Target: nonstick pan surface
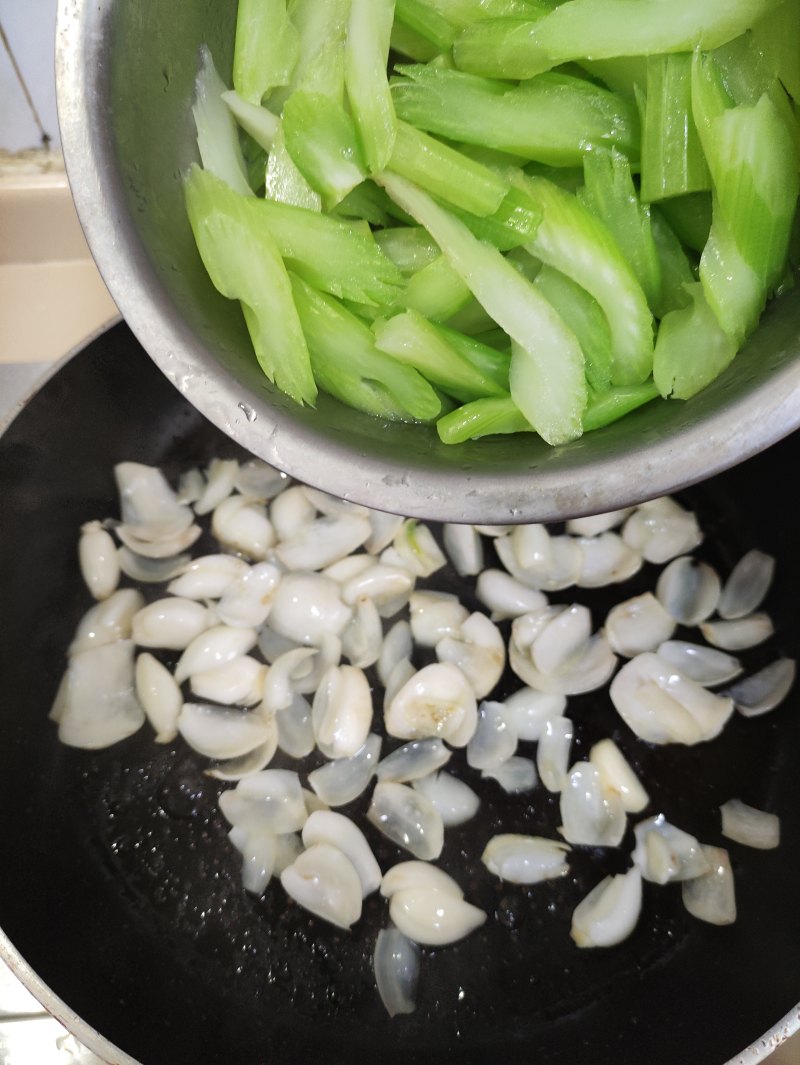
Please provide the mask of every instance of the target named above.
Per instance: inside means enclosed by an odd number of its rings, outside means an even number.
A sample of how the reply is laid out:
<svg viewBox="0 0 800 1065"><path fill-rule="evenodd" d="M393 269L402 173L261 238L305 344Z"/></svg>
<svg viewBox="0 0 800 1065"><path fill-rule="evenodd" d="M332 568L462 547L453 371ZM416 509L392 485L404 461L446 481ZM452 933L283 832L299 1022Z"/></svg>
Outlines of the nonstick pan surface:
<svg viewBox="0 0 800 1065"><path fill-rule="evenodd" d="M568 710L578 725L577 761L599 737L611 735L630 758L651 794L651 808L707 842L721 845L718 806L732 796L781 815L783 840L776 852L756 852L728 842L736 878L739 918L731 928L708 927L685 914L678 887L645 886L643 917L631 939L608 951L578 951L569 938L570 912L606 873L624 869L632 835L619 853L576 850L569 878L529 888L503 885L476 861L489 837L499 830L555 834L558 804L539 787L528 796L506 797L494 783L466 775L483 799L477 818L447 833L441 863L489 915L485 928L461 943L423 955L417 1013L391 1021L375 991L370 959L377 930L386 923L385 902L375 895L366 900L364 918L346 934L301 912L274 884L259 901L242 893L238 862L215 804L220 785L203 776L204 762L179 742L158 748L149 728L104 752L81 752L61 746L48 716L74 626L91 603L79 577L75 547L81 523L117 513L112 466L126 459L160 465L169 476L216 455L238 455L235 446L185 402L120 324L59 369L0 439L0 927L42 980L97 1031L144 1065L273 1065L310 1061L333 1065L378 1057L386 1065L448 1053L455 1062L544 1063L558 1065L722 1065L760 1037L800 1000L800 716L795 692L774 714L750 721L735 715L719 740L694 748L650 747L634 739L603 696L574 698ZM779 634L746 657L750 669L800 649L797 471L800 440L796 437L682 497L699 515L708 537L700 553L726 574L744 550L756 546L778 557L777 578L767 603ZM372 832L368 833L383 869L404 855ZM586 597L597 623L622 592ZM626 597L653 586L653 571L646 568L624 591ZM364 813L365 798L343 812Z"/></svg>

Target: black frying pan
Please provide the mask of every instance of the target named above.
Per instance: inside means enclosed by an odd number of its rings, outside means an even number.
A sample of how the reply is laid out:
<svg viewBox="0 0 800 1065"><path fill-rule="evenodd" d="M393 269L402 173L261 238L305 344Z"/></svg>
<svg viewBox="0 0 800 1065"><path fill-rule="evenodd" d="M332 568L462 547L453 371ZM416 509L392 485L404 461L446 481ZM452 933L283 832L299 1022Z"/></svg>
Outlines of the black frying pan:
<svg viewBox="0 0 800 1065"><path fill-rule="evenodd" d="M425 953L417 1013L390 1022L375 992L370 960L376 932L386 921L384 901L372 895L357 928L344 934L300 911L273 885L261 901L245 896L216 805L217 786L181 742L158 749L148 730L97 754L64 749L47 717L73 628L90 601L78 574L75 543L81 522L117 512L111 466L126 458L160 465L170 474L236 448L187 404L150 362L124 326L116 326L61 369L23 411L0 441L0 901L0 926L36 974L98 1031L145 1065L249 1065L311 1061L333 1065L374 1059L404 1065L448 1052L455 1061L572 1065L721 1065L756 1040L800 1000L800 721L795 694L770 717L748 721L736 715L718 742L691 749L650 748L634 739L603 697L582 697L569 704L580 734L576 758L601 736L612 735L640 772L658 810L708 843L721 843L716 807L733 796L782 815L783 843L775 852L755 852L730 843L740 916L734 927L718 929L693 920L683 911L679 888L646 885L643 916L632 938L609 951L579 952L568 937L570 912L592 885L625 860L597 851L576 852L570 878L528 889L501 884L474 861L489 836L500 829L554 833L558 806L540 788L527 797L507 798L494 784L469 778L484 799L477 819L447 834L442 864L490 915L485 928L458 945ZM685 495L710 535L703 551L724 573L745 549L756 545L779 556L778 578L768 601L780 636L747 657L753 668L778 654L800 652L797 601L800 577L795 476L800 440L796 438ZM382 867L401 859L401 853L370 831ZM596 619L611 603L606 593L595 593ZM652 585L652 573L643 572L629 594Z"/></svg>

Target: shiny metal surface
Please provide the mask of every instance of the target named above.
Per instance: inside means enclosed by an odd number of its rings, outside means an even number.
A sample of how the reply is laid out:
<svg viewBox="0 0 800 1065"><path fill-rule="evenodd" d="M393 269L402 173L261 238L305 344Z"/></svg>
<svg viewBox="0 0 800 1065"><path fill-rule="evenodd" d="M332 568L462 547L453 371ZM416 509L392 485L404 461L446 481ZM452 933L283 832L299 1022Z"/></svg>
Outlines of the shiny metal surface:
<svg viewBox="0 0 800 1065"><path fill-rule="evenodd" d="M190 104L200 43L207 41L223 74L229 73L236 5L215 0L183 0L178 5L149 0L60 0L57 46L59 112L68 173L87 239L108 287L133 331L170 380L214 423L254 453L298 477L335 494L408 515L479 523L548 520L619 507L690 484L725 468L770 445L800 424L800 289L781 300L727 373L693 401L658 404L563 448L547 449L537 438L493 439L446 448L429 427L380 423L322 396L317 410L300 409L270 387L255 363L238 307L216 294L202 269L184 212L180 176L195 156Z"/></svg>

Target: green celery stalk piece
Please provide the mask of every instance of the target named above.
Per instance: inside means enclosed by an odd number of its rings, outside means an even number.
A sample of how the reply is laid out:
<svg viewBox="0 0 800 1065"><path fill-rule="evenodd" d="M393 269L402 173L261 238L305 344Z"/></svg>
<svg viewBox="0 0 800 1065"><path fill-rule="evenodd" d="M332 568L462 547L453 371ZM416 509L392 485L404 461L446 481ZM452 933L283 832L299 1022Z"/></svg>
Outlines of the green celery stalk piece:
<svg viewBox="0 0 800 1065"><path fill-rule="evenodd" d="M329 96L342 102L344 89L344 45L350 8L350 0L325 0L324 4L316 0L290 0L289 11L290 18L298 33L299 53L290 87Z"/></svg>
<svg viewBox="0 0 800 1065"><path fill-rule="evenodd" d="M332 294L367 304L392 305L402 292L402 275L376 244L367 223L353 223L311 210L252 197L247 199L254 226L267 228L289 268L317 287ZM221 183L203 170L194 175L194 182L213 186Z"/></svg>
<svg viewBox="0 0 800 1065"><path fill-rule="evenodd" d="M506 391L464 359L435 325L413 310L402 313L373 324L376 346L402 363L415 367L425 378L451 396L463 402L491 395L501 395Z"/></svg>
<svg viewBox="0 0 800 1065"><path fill-rule="evenodd" d="M456 27L431 6L419 0L396 0L395 19L433 44L438 52L447 51L452 45L457 33Z"/></svg>
<svg viewBox="0 0 800 1065"><path fill-rule="evenodd" d="M591 396L583 420L584 431L588 432L601 428L618 420L632 411L658 397L659 391L651 379L642 384L612 389L600 395Z"/></svg>
<svg viewBox="0 0 800 1065"><path fill-rule="evenodd" d="M345 83L351 110L369 171L375 173L383 170L391 158L396 132L396 118L386 73L395 0L352 0L345 49Z"/></svg>
<svg viewBox="0 0 800 1065"><path fill-rule="evenodd" d="M578 192L578 197L585 206L603 222L619 247L642 287L652 311L655 307L661 291L661 275L660 262L652 233L649 208L640 203L627 159L618 152L597 151L588 154L584 160L585 187Z"/></svg>
<svg viewBox="0 0 800 1065"><path fill-rule="evenodd" d="M392 90L397 116L410 124L450 140L476 144L555 166L581 166L585 153L599 147L616 147L634 162L639 158L639 116L634 102L577 77L552 72L515 86L460 71L414 65L397 68L404 77L393 80Z"/></svg>
<svg viewBox="0 0 800 1065"><path fill-rule="evenodd" d="M440 251L423 227L417 226L387 227L374 233L376 242L383 252L398 268L404 276L409 277L432 262L440 256Z"/></svg>
<svg viewBox="0 0 800 1065"><path fill-rule="evenodd" d="M257 196L263 195L268 158L267 152L247 133L241 130L239 139L240 145L246 168L248 184Z"/></svg>
<svg viewBox="0 0 800 1065"><path fill-rule="evenodd" d="M702 252L709 237L712 215L712 198L710 193L695 193L660 201L659 208L682 243L687 247L698 253Z"/></svg>
<svg viewBox="0 0 800 1065"><path fill-rule="evenodd" d="M295 163L285 144L284 130L281 124L267 161L265 183L265 197L270 200L316 211L322 211L322 202L319 193L313 189Z"/></svg>
<svg viewBox="0 0 800 1065"><path fill-rule="evenodd" d="M460 28L471 24L489 19L526 17L533 18L554 8L559 0L425 0L426 5Z"/></svg>
<svg viewBox="0 0 800 1065"><path fill-rule="evenodd" d="M767 66L783 85L796 102L800 99L800 47L798 47L797 34L800 23L800 0L784 0L775 7L771 8L767 16L761 18L752 28L753 46L764 56Z"/></svg>
<svg viewBox="0 0 800 1065"><path fill-rule="evenodd" d="M256 105L261 104L264 95L274 87L288 84L299 53L298 34L287 15L286 0L238 0L233 66L233 81L235 90L245 100Z"/></svg>
<svg viewBox="0 0 800 1065"><path fill-rule="evenodd" d="M265 107L252 104L240 97L235 90L227 90L222 93L222 98L241 128L253 138L265 151L269 152L280 127L280 120L275 114Z"/></svg>
<svg viewBox="0 0 800 1065"><path fill-rule="evenodd" d="M320 292L293 273L291 279L297 311L308 346L315 377L323 390L350 406L376 416L392 420L408 420L429 421L437 417L441 409L441 402L431 385L412 367L403 365L376 348L371 329L334 298Z"/></svg>
<svg viewBox="0 0 800 1065"><path fill-rule="evenodd" d="M638 0L634 5L628 0L568 0L538 23L531 47L549 56L554 64L587 57L593 59L693 51L697 47L707 50L716 48L737 37L778 6L777 0Z"/></svg>
<svg viewBox="0 0 800 1065"><path fill-rule="evenodd" d="M710 176L692 114L691 90L692 78L692 56L688 52L649 57L647 61L646 90L642 128L641 169L641 198L646 203L710 189Z"/></svg>
<svg viewBox="0 0 800 1065"><path fill-rule="evenodd" d="M487 216L497 211L509 190L509 183L494 171L402 121L398 121L396 137L388 169L415 183L437 198L478 216Z"/></svg>
<svg viewBox="0 0 800 1065"><path fill-rule="evenodd" d="M396 18L393 23L390 39L390 48L394 52L417 63L426 63L434 59L441 54L436 46L427 38L417 32Z"/></svg>
<svg viewBox="0 0 800 1065"><path fill-rule="evenodd" d="M367 221L371 226L380 227L389 227L392 223L392 216L390 212L394 207L385 192L369 180L357 186L332 209L332 213L341 218ZM376 235L381 230L376 228Z"/></svg>
<svg viewBox="0 0 800 1065"><path fill-rule="evenodd" d="M740 346L756 327L766 304L767 289L762 280L743 257L718 205L715 195L712 202L713 219L708 241L701 256L699 274L706 299L724 330Z"/></svg>
<svg viewBox="0 0 800 1065"><path fill-rule="evenodd" d="M639 384L648 378L652 368L653 338L652 318L644 292L607 228L572 195L545 179L525 176L524 187L541 206L543 217L535 238L526 248L534 257L559 270L591 294L603 310L610 328L613 354L612 383L616 385Z"/></svg>
<svg viewBox="0 0 800 1065"><path fill-rule="evenodd" d="M584 353L586 380L592 391L601 391L610 388L613 357L610 332L607 320L596 300L583 288L564 274L550 266L543 265L532 283L553 306L576 336Z"/></svg>
<svg viewBox="0 0 800 1065"><path fill-rule="evenodd" d="M499 348L491 346L482 338L467 335L449 326L437 323L431 323L434 327L463 358L482 374L488 377L504 392L508 392L509 387L510 346L508 337L500 329L496 330L503 337Z"/></svg>
<svg viewBox="0 0 800 1065"><path fill-rule="evenodd" d="M269 228L252 209L257 202L232 190L227 184L193 165L184 184L187 212L201 258L214 286L226 297L240 301L258 362L267 377L282 391L298 403L315 404L317 392L308 351L293 300L290 280Z"/></svg>
<svg viewBox="0 0 800 1065"><path fill-rule="evenodd" d="M588 73L597 78L613 91L630 96L634 96L637 87L645 86L647 75L647 57L639 56L624 56L600 60L580 59L580 66Z"/></svg>
<svg viewBox="0 0 800 1065"><path fill-rule="evenodd" d="M583 165L575 167L556 167L534 162L528 162L524 168L525 173L535 177L543 177L569 192L575 193L584 185L584 172Z"/></svg>
<svg viewBox="0 0 800 1065"><path fill-rule="evenodd" d="M453 47L453 55L457 67L464 72L496 78L529 79L549 70L558 64L537 44L537 29L540 21L551 12L542 11L532 20L528 18L500 18L477 22L466 27L457 38Z"/></svg>
<svg viewBox="0 0 800 1065"><path fill-rule="evenodd" d="M690 300L686 287L696 282L695 272L680 241L659 209L654 206L651 215L652 232L661 268L661 285L657 300L653 307L654 314L660 319L670 312L687 306Z"/></svg>
<svg viewBox="0 0 800 1065"><path fill-rule="evenodd" d="M462 406L439 418L436 428L439 436L444 444L456 444L490 435L507 434L535 431L509 395L503 397L478 399Z"/></svg>
<svg viewBox="0 0 800 1065"><path fill-rule="evenodd" d="M466 226L411 183L393 174L385 173L379 178L390 196L427 229L453 267L491 318L507 332L513 341L510 374L511 394L515 402L543 439L552 444L561 444L582 435L581 417L587 400L583 354L575 337L547 301L503 257L499 250L476 239Z"/></svg>
<svg viewBox="0 0 800 1065"><path fill-rule="evenodd" d="M195 98L192 109L196 128L198 149L204 169L214 174L231 188L243 195L253 195L247 176L247 169L241 149L236 121L222 98L227 88L216 70L210 50L204 45L201 49L201 62L195 85Z"/></svg>
<svg viewBox="0 0 800 1065"><path fill-rule="evenodd" d="M737 342L724 331L705 297L702 285L698 283L688 286L689 306L669 312L661 321L655 347L653 379L663 398L689 399L711 383L731 363L737 352Z"/></svg>
<svg viewBox="0 0 800 1065"><path fill-rule="evenodd" d="M492 215L481 217L462 210L450 203L449 208L453 214L461 220L475 236L502 251L507 251L521 246L533 239L540 223L541 217L541 210L522 189L511 187L498 208Z"/></svg>
<svg viewBox="0 0 800 1065"><path fill-rule="evenodd" d="M469 300L453 315L443 323L450 328L471 337L477 336L496 326L496 322L492 319L479 301L471 295ZM507 339L507 346L510 346L510 339Z"/></svg>
<svg viewBox="0 0 800 1065"><path fill-rule="evenodd" d="M462 143L457 145L460 152L490 168L502 174L511 166L521 166L527 162L523 157L514 155L481 145Z"/></svg>
<svg viewBox="0 0 800 1065"><path fill-rule="evenodd" d="M427 318L445 323L466 306L472 300L470 289L445 256L439 253L434 260L420 269L408 279L406 289L399 302L406 308L415 310Z"/></svg>
<svg viewBox="0 0 800 1065"><path fill-rule="evenodd" d="M366 165L363 158L352 118L335 99L298 90L291 94L284 106L282 120L288 150L298 168L312 187L322 195L327 209L331 209L366 178Z"/></svg>
<svg viewBox="0 0 800 1065"><path fill-rule="evenodd" d="M479 342L483 345L493 349L498 352L505 353L510 357L510 342L508 337L503 330L496 326L492 328L481 332L477 334L472 334L469 339Z"/></svg>

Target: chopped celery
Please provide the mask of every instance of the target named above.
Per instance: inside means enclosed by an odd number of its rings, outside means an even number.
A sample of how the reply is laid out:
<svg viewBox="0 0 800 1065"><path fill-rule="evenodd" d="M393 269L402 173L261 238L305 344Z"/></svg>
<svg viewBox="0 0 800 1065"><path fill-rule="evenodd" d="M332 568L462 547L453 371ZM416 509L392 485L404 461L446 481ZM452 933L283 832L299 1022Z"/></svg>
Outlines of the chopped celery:
<svg viewBox="0 0 800 1065"><path fill-rule="evenodd" d="M445 51L451 47L457 33L456 27L432 7L420 0L396 0L395 16L398 21L432 43L438 51Z"/></svg>
<svg viewBox="0 0 800 1065"><path fill-rule="evenodd" d="M394 263L403 275L410 276L440 256L440 251L423 227L411 226L383 228L375 232L375 240L381 249Z"/></svg>
<svg viewBox="0 0 800 1065"><path fill-rule="evenodd" d="M454 24L460 27L488 19L523 17L532 18L552 10L560 0L425 0L426 4Z"/></svg>
<svg viewBox="0 0 800 1065"><path fill-rule="evenodd" d="M345 82L351 109L367 164L371 173L379 172L387 165L391 156L396 132L396 119L386 73L395 0L352 0L345 49Z"/></svg>
<svg viewBox="0 0 800 1065"><path fill-rule="evenodd" d="M310 185L295 163L285 144L284 131L281 125L268 158L265 182L265 195L267 199L277 202L320 211L322 206L321 197Z"/></svg>
<svg viewBox="0 0 800 1065"><path fill-rule="evenodd" d="M448 326L436 323L435 327L461 356L480 372L489 378L505 392L508 392L509 378L510 351L508 337L498 329L503 339L501 348L490 346L483 339L467 335Z"/></svg>
<svg viewBox="0 0 800 1065"><path fill-rule="evenodd" d="M531 426L509 395L503 397L478 399L462 406L439 418L436 427L440 438L444 444L455 444L489 435L508 434L533 431Z"/></svg>
<svg viewBox="0 0 800 1065"><path fill-rule="evenodd" d="M443 322L448 320L471 301L471 293L468 287L444 255L438 254L436 258L409 278L405 293L399 301L407 308L413 309L433 320Z"/></svg>
<svg viewBox="0 0 800 1065"><path fill-rule="evenodd" d="M685 246L699 253L703 251L709 236L712 214L712 199L710 193L695 193L665 200L659 203L659 208L677 236Z"/></svg>
<svg viewBox="0 0 800 1065"><path fill-rule="evenodd" d="M496 322L490 316L478 300L471 296L469 300L453 315L444 323L447 327L471 337L477 336L496 326ZM507 343L510 347L510 339Z"/></svg>
<svg viewBox="0 0 800 1065"><path fill-rule="evenodd" d="M706 298L725 332L741 344L755 328L766 303L767 291L760 278L743 257L714 197L712 210L714 215L709 237L700 261L700 278Z"/></svg>
<svg viewBox="0 0 800 1065"><path fill-rule="evenodd" d="M769 68L795 100L800 100L800 49L797 45L797 29L800 24L800 0L783 0L753 26L752 33L754 47L763 55Z"/></svg>
<svg viewBox="0 0 800 1065"><path fill-rule="evenodd" d="M612 382L618 385L639 384L651 373L653 345L652 319L643 290L607 229L572 195L545 179L524 176L524 186L542 208L543 217L535 238L527 248L531 254L559 270L588 291L598 303L607 318L611 333L613 354Z"/></svg>
<svg viewBox="0 0 800 1065"><path fill-rule="evenodd" d="M571 167L556 167L534 162L528 162L524 168L525 173L532 176L545 178L558 185L567 191L574 193L584 185L584 173L583 166Z"/></svg>
<svg viewBox="0 0 800 1065"><path fill-rule="evenodd" d="M588 154L584 160L585 188L578 193L580 199L607 227L638 279L646 295L650 309L654 310L661 291L661 276L660 263L652 233L649 208L640 204L627 159L618 152L597 151Z"/></svg>
<svg viewBox="0 0 800 1065"><path fill-rule="evenodd" d="M493 245L503 252L523 245L533 239L538 228L541 218L541 211L523 189L511 187L499 207L492 215L481 217L462 210L450 204L450 209L470 230L476 237Z"/></svg>
<svg viewBox="0 0 800 1065"><path fill-rule="evenodd" d="M390 202L384 191L376 186L372 181L368 180L352 189L332 210L332 214L340 218L367 221L371 226L382 227L391 225L392 216L388 208L393 209L394 205ZM375 233L381 231L376 228Z"/></svg>
<svg viewBox="0 0 800 1065"><path fill-rule="evenodd" d="M238 94L245 100L258 106L264 95L274 87L288 84L298 56L298 33L287 16L286 0L238 0L233 66L233 84Z"/></svg>
<svg viewBox="0 0 800 1065"><path fill-rule="evenodd" d="M322 389L349 405L371 414L393 420L415 420L428 421L436 417L441 409L441 402L430 384L413 368L402 364L377 349L371 329L333 298L317 291L294 274L292 284L296 306L308 346L315 377Z"/></svg>
<svg viewBox="0 0 800 1065"><path fill-rule="evenodd" d="M290 0L289 9L290 18L298 33L299 54L290 85L291 90L297 89L329 97L342 104L344 91L344 45L351 0L325 0L324 4L316 0Z"/></svg>
<svg viewBox="0 0 800 1065"><path fill-rule="evenodd" d="M249 197L246 202L255 227L268 229L287 265L311 283L333 294L365 303L390 304L398 297L402 283L402 276L376 245L367 224L346 222L311 210ZM212 175L195 167L192 177L193 185L206 187L210 197L215 187L223 184Z"/></svg>
<svg viewBox="0 0 800 1065"><path fill-rule="evenodd" d="M439 199L479 216L490 215L497 211L509 190L509 184L497 173L406 123L399 120L394 146L388 167L392 171L414 182Z"/></svg>
<svg viewBox="0 0 800 1065"><path fill-rule="evenodd" d="M233 90L222 91L222 98L240 126L266 151L270 151L280 126L280 120L275 114L265 107L252 104L242 98Z"/></svg>
<svg viewBox="0 0 800 1065"><path fill-rule="evenodd" d="M641 160L641 198L645 203L710 189L710 176L693 118L691 101L692 57L687 53L651 56L647 62L646 100L644 106Z"/></svg>
<svg viewBox="0 0 800 1065"><path fill-rule="evenodd" d="M576 335L584 353L586 379L590 388L596 392L610 387L613 359L610 331L607 320L596 300L583 288L561 272L549 266L543 265L532 282L552 305Z"/></svg>
<svg viewBox="0 0 800 1065"><path fill-rule="evenodd" d="M459 71L413 65L397 68L405 77L393 80L392 91L398 117L418 127L452 140L483 145L529 159L558 166L581 166L585 152L601 146L616 147L634 161L638 159L639 119L635 104L631 101L576 77L554 73L545 74L517 87Z"/></svg>
<svg viewBox="0 0 800 1065"><path fill-rule="evenodd" d="M645 87L647 74L647 58L642 56L624 56L598 60L580 60L581 67L593 76L598 78L613 91L634 96L637 87Z"/></svg>
<svg viewBox="0 0 800 1065"><path fill-rule="evenodd" d="M653 206L651 216L652 232L660 264L661 284L657 299L653 309L656 316L661 319L669 312L686 306L691 301L685 287L696 282L695 272L678 238L658 208Z"/></svg>
<svg viewBox="0 0 800 1065"><path fill-rule="evenodd" d="M451 396L463 402L491 395L501 395L505 390L463 358L440 330L417 312L410 310L402 314L376 322L373 326L376 346L402 363L415 367L425 378Z"/></svg>
<svg viewBox="0 0 800 1065"><path fill-rule="evenodd" d="M252 195L252 190L248 182L246 167L240 146L237 125L221 95L227 90L216 69L209 49L204 46L201 50L201 63L195 86L195 99L192 110L196 127L198 149L204 169L214 174L231 188L244 195Z"/></svg>
<svg viewBox="0 0 800 1065"><path fill-rule="evenodd" d="M263 195L265 187L265 178L268 162L268 153L248 134L242 130L239 137L240 145L246 169L248 184L257 196Z"/></svg>
<svg viewBox="0 0 800 1065"><path fill-rule="evenodd" d="M701 283L688 286L691 303L688 307L672 311L662 319L655 346L653 378L660 393L664 398L688 399L714 380L732 362L737 350L737 344L722 328L716 316L706 300Z"/></svg>
<svg viewBox="0 0 800 1065"><path fill-rule="evenodd" d="M428 62L436 58L440 53L438 48L428 38L421 35L397 18L393 24L390 40L390 48L399 55L420 63Z"/></svg>
<svg viewBox="0 0 800 1065"><path fill-rule="evenodd" d="M332 98L298 90L292 93L284 105L282 120L287 147L296 165L313 188L321 194L328 209L334 206L366 178L366 170L353 121L342 106Z"/></svg>
<svg viewBox="0 0 800 1065"><path fill-rule="evenodd" d="M462 222L437 205L426 193L396 175L385 173L380 179L390 196L429 231L452 265L490 316L508 333L512 340L512 357L510 371L511 395L535 429L550 444L562 444L581 435L581 417L586 401L583 354L575 337L546 300L503 257L500 252L476 239Z"/></svg>
<svg viewBox="0 0 800 1065"><path fill-rule="evenodd" d="M616 388L596 396L591 396L583 419L584 432L588 432L601 428L618 420L635 409L658 397L658 390L651 380L638 385Z"/></svg>
<svg viewBox="0 0 800 1065"><path fill-rule="evenodd" d="M222 181L193 165L185 182L187 212L203 263L215 287L226 297L240 301L258 361L266 376L298 403L315 403L317 393L308 351L293 300L290 280L269 228L252 209L257 202L234 191Z"/></svg>
<svg viewBox="0 0 800 1065"><path fill-rule="evenodd" d="M674 52L692 51L697 46L707 49L718 47L743 33L755 22L777 6L776 0L642 0L636 0L634 15L629 0L572 0L560 6L541 23L537 39L539 46L558 62L589 56L595 59Z"/></svg>
<svg viewBox="0 0 800 1065"><path fill-rule="evenodd" d="M547 71L558 64L537 44L537 32L539 21L549 12L543 12L533 20L526 18L499 18L480 22L466 28L456 40L453 49L454 60L459 69L472 74L501 78L528 79Z"/></svg>

